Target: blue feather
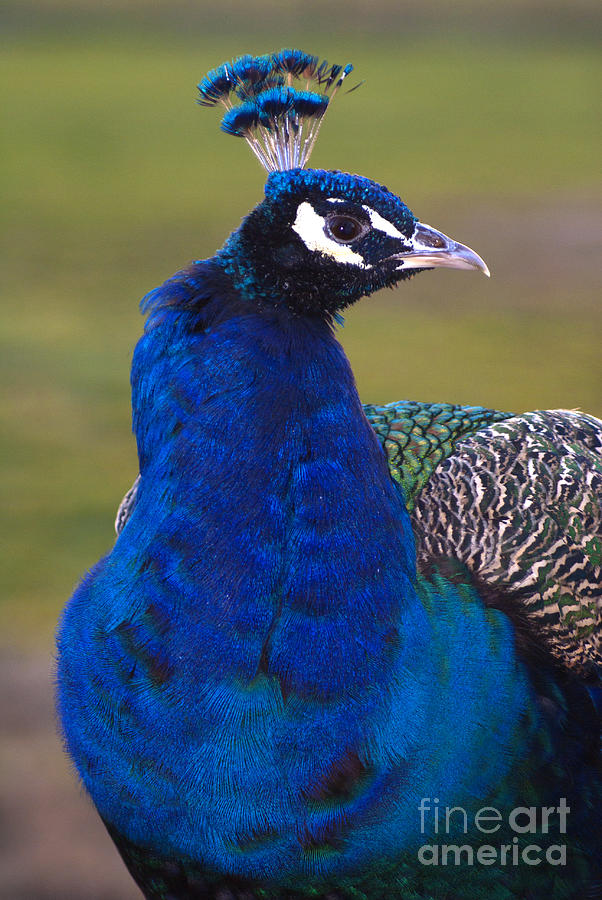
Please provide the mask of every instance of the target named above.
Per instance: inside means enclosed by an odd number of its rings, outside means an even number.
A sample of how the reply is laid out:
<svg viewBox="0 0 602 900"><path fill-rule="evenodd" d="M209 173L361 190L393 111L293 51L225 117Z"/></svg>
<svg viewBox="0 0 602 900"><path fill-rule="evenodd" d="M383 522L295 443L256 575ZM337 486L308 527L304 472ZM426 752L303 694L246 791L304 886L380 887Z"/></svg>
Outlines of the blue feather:
<svg viewBox="0 0 602 900"><path fill-rule="evenodd" d="M462 565L445 578L445 565L428 578L417 571L415 539L402 485L414 505L406 458L399 479L389 470L389 418L383 448L361 405L351 369L332 326L347 305L426 266L485 267L476 253L419 222L399 197L367 178L291 165L299 119L316 124L351 67L332 66L293 49L268 57L245 56L210 72L199 86L201 104L227 106L222 129L253 141L255 127L265 128L282 169L269 175L262 200L210 261L196 261L144 297L145 328L134 354L131 377L133 420L140 470L134 501L114 547L82 580L62 615L58 636L58 704L66 745L82 781L145 895L156 900L228 896L262 898L461 898L577 900L599 879L602 788L598 740L599 720L585 683L569 677L545 651L535 661L522 653L517 625ZM518 866L428 868L420 861L420 847L455 840L471 850L484 843L474 817L492 806L506 823L495 838L522 853L536 838L513 830L510 817L516 807L557 808L563 797L572 809L568 834L557 821L535 835L542 849L565 842L571 853L566 868ZM421 824L425 803L460 808L473 824L465 832L457 822L442 839L433 820ZM289 78L308 78L324 88L322 95L290 86ZM434 444L451 429L422 415Z"/></svg>
<svg viewBox="0 0 602 900"><path fill-rule="evenodd" d="M260 118L257 104L251 101L248 101L227 111L223 118L220 126L223 131L229 134L243 137L250 131L257 127Z"/></svg>

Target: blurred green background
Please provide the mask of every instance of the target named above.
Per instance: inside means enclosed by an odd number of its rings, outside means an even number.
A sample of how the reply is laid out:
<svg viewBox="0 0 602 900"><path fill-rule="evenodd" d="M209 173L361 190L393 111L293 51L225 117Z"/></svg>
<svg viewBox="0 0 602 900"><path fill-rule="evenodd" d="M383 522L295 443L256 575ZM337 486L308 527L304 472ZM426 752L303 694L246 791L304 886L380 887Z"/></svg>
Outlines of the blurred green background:
<svg viewBox="0 0 602 900"><path fill-rule="evenodd" d="M599 272L600 142L597 102L602 64L594 40L602 19L599 4L509 0L488 5L472 0L415 4L385 0L334 2L147 2L143 0L28 0L3 4L1 71L7 95L2 146L3 301L1 320L3 548L0 618L17 725L29 739L11 744L15 785L29 781L38 831L24 812L24 793L15 787L14 803L24 824L2 897L134 897L109 846L96 852L103 838L80 807L53 737L47 674L56 618L80 574L111 546L114 511L138 470L129 419L129 362L142 325L137 306L141 296L191 259L210 255L261 195L264 175L244 143L221 134L217 112L195 106L195 84L209 68L234 55L296 45L339 62L352 61L365 85L351 96L339 95L325 122L311 164L359 172L387 184L425 221L477 249L492 269L491 281L466 272L436 271L370 299L350 311L341 334L366 402L408 398L476 403L519 411L544 407L578 407L602 415L601 313ZM50 788L31 780L39 755L52 759L57 781L40 813L39 795ZM76 866L103 858L100 881L83 886ZM26 710L38 710L43 734L33 739ZM75 860L69 849L77 830L79 843ZM56 837L57 814L65 830Z"/></svg>

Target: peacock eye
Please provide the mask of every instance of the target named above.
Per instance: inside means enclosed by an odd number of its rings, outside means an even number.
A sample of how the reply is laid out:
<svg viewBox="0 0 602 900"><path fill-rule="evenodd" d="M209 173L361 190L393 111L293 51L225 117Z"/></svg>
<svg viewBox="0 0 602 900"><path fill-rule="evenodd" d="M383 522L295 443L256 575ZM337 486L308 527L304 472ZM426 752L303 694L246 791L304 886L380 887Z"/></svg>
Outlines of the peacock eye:
<svg viewBox="0 0 602 900"><path fill-rule="evenodd" d="M334 215L327 218L327 229L330 236L339 243L349 243L355 240L363 233L364 229L363 225L353 217L346 215Z"/></svg>

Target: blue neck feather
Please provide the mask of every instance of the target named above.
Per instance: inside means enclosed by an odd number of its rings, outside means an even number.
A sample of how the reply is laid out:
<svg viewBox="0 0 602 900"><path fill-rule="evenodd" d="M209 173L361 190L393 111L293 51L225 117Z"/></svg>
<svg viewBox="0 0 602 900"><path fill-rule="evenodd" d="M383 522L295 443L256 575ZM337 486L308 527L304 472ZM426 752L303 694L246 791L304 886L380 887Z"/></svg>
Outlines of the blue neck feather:
<svg viewBox="0 0 602 900"><path fill-rule="evenodd" d="M500 788L514 757L523 753L533 719L529 689L513 655L511 630L503 616L484 611L469 594L441 584L438 592L415 581L413 542L403 498L389 476L384 455L363 414L350 367L326 320L293 315L285 306L257 306L242 298L216 261L196 264L148 296L148 327L136 350L132 373L134 420L142 476L135 510L111 553L85 578L66 611L61 628L59 697L69 749L101 814L131 840L249 877L296 877L350 869L368 860L407 851L416 838L419 799L437 795L442 803L470 805ZM348 790L340 791L342 772L350 773Z"/></svg>
<svg viewBox="0 0 602 900"><path fill-rule="evenodd" d="M323 697L359 691L391 670L391 635L414 572L414 551L408 517L399 491L390 478L382 450L363 413L348 361L325 320L295 317L287 310L270 307L259 310L223 293L199 309L161 308L151 315L146 334L137 348L133 369L133 402L142 478L137 519L141 522L148 516L163 535L173 535L168 558L161 549L162 567L179 573L191 558L202 562L194 573L194 589L183 594L198 610L199 602L211 607L214 624L202 631L201 643L215 649L216 656L197 646L191 649L206 656L207 665L249 680L260 667L280 680L282 688Z"/></svg>

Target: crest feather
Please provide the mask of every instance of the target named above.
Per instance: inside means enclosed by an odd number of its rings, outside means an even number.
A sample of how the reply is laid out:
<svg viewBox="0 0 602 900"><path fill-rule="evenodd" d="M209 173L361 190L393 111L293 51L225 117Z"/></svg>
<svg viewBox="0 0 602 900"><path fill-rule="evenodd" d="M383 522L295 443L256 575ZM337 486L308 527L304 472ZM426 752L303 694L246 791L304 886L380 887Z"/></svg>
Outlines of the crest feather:
<svg viewBox="0 0 602 900"><path fill-rule="evenodd" d="M209 72L198 85L199 95L198 102L204 106L224 105L226 111L220 127L225 132L245 139L267 172L303 167L311 154L323 117L331 100L353 69L352 65L331 65L325 60L319 63L319 57L294 49L284 49L276 53L258 56L244 55Z"/></svg>

